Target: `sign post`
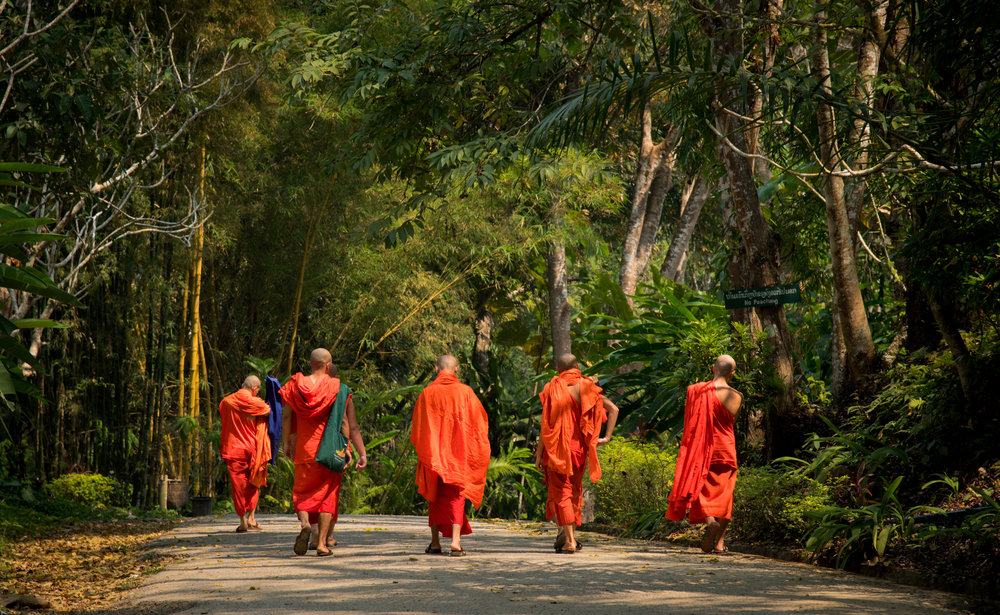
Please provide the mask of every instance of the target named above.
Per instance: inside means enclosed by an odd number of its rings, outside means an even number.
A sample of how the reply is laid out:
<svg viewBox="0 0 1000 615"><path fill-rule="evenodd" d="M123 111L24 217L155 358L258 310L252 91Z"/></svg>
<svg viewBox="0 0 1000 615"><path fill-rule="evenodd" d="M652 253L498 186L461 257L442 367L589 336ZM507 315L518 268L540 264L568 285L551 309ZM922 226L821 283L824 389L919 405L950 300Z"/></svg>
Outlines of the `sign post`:
<svg viewBox="0 0 1000 615"><path fill-rule="evenodd" d="M739 289L724 292L725 307L730 310L766 306L773 306L801 302L801 292L798 284Z"/></svg>

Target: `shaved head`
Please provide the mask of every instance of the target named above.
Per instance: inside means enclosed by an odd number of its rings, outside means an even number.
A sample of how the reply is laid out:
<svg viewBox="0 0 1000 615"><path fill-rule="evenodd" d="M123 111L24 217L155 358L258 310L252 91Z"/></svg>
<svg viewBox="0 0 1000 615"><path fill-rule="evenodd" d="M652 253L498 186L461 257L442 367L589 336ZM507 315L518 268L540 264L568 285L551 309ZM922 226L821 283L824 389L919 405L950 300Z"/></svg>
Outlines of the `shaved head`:
<svg viewBox="0 0 1000 615"><path fill-rule="evenodd" d="M570 369L577 369L579 366L577 358L572 354L566 353L557 358L556 369L560 373Z"/></svg>
<svg viewBox="0 0 1000 615"><path fill-rule="evenodd" d="M331 363L328 372L331 377L337 377L339 374L339 370L337 366L337 365Z"/></svg>
<svg viewBox="0 0 1000 615"><path fill-rule="evenodd" d="M332 356L330 352L323 348L316 348L311 352L310 357L310 362L321 363L332 363Z"/></svg>
<svg viewBox="0 0 1000 615"><path fill-rule="evenodd" d="M310 353L310 364L313 374L327 372L327 366L332 363L332 356L329 351L323 348L317 348Z"/></svg>
<svg viewBox="0 0 1000 615"><path fill-rule="evenodd" d="M451 355L442 355L437 358L436 366L438 371L449 371L457 373L459 366L457 358Z"/></svg>
<svg viewBox="0 0 1000 615"><path fill-rule="evenodd" d="M735 371L736 363L732 356L723 354L716 359L714 366L714 372L716 377L727 378L731 376Z"/></svg>
<svg viewBox="0 0 1000 615"><path fill-rule="evenodd" d="M249 390L255 388L259 388L261 384L259 378L255 376L251 375L245 379L241 388Z"/></svg>

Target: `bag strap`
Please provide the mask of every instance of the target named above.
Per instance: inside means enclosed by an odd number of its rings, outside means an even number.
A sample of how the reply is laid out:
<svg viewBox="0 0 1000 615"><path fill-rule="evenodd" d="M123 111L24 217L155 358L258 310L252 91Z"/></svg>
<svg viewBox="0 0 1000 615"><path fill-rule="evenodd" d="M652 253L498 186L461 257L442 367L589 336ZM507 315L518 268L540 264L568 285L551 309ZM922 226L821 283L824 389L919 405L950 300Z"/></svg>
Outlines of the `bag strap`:
<svg viewBox="0 0 1000 615"><path fill-rule="evenodd" d="M339 392L331 407L331 411L327 426L334 425L339 433L346 409L347 399L351 395L351 391L345 384L341 383Z"/></svg>

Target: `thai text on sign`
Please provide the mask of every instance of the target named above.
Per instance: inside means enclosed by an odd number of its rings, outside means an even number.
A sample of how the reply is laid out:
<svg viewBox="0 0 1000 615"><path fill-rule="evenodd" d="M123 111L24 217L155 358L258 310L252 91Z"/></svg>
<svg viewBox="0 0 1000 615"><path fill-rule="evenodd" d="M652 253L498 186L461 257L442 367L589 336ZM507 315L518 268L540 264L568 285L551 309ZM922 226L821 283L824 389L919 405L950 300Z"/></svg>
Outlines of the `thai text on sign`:
<svg viewBox="0 0 1000 615"><path fill-rule="evenodd" d="M764 306L772 306L784 304L801 302L801 293L798 284L740 289L724 292L725 305L726 309L737 309Z"/></svg>

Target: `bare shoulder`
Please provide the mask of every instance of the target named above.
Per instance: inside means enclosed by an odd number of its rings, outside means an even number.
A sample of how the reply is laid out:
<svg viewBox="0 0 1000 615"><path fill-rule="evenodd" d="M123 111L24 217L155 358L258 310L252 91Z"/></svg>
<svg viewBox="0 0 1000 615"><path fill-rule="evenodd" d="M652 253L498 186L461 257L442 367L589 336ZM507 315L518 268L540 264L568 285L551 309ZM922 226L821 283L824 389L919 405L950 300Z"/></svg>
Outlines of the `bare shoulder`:
<svg viewBox="0 0 1000 615"><path fill-rule="evenodd" d="M715 393L720 402L734 415L739 411L743 401L743 396L741 392L727 385L716 385Z"/></svg>

